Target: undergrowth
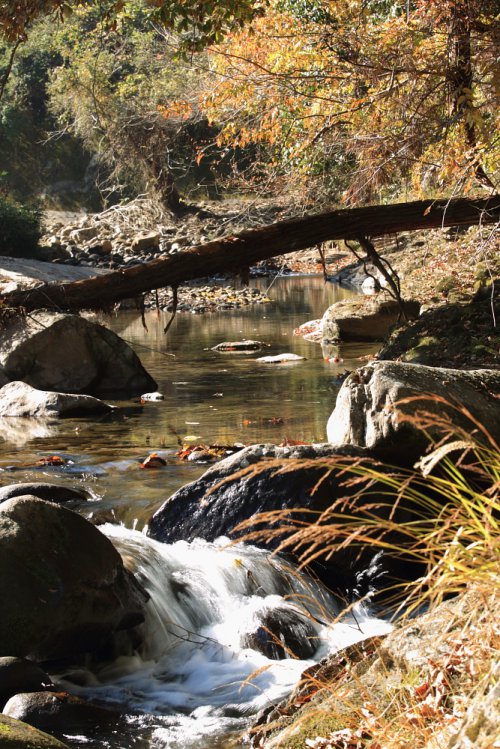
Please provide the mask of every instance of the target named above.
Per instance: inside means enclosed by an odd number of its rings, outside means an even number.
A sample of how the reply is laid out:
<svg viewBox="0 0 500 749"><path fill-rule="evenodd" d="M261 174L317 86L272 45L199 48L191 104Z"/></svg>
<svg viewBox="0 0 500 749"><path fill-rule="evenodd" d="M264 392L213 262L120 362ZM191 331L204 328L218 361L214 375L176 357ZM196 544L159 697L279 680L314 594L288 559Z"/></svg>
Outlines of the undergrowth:
<svg viewBox="0 0 500 749"><path fill-rule="evenodd" d="M480 718L465 718L471 700L487 700L498 676L500 585L498 522L500 514L500 449L494 439L472 415L463 408L434 397L433 412L417 410L413 415L399 415L429 435L429 452L411 469L383 467L374 461L336 457L323 460L326 476L333 471L342 476L340 493L323 513L284 511L265 513L246 521L247 540L271 539L279 552L293 552L304 567L319 558L329 557L347 548L380 550L385 554L410 558L422 564L422 573L417 579L391 585L388 598L397 621L395 631L372 647L372 652L346 656L343 666L332 675L331 665L304 675L302 683L291 698L286 721L276 710L266 726L259 726L254 735L253 746L310 747L314 749L394 749L398 747L440 748L500 746L493 734L498 728L479 710ZM453 422L453 410L469 420L470 428L457 428ZM299 461L289 461L277 470L285 472ZM257 464L240 473L256 472L264 468ZM403 509L408 519L402 524L396 521Z"/></svg>

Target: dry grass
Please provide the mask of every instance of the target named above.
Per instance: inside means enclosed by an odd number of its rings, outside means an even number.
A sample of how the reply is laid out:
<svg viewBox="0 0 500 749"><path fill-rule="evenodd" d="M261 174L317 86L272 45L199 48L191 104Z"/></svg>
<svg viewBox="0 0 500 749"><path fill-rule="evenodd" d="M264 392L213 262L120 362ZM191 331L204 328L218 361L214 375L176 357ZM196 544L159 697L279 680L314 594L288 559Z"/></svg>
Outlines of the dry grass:
<svg viewBox="0 0 500 749"><path fill-rule="evenodd" d="M468 707L488 693L498 674L497 655L500 642L500 578L498 520L500 513L500 448L471 415L457 407L470 421L470 430L456 430L449 415L435 416L443 411L438 400L435 413L421 412L406 417L433 437L428 454L411 470L381 470L381 465L342 458L324 460L325 472L336 471L342 475L342 491L325 512L297 519L297 512L269 512L247 522L248 539L265 538L279 539L278 551L294 551L304 566L319 557L329 556L346 547L371 547L388 553L406 555L425 563L425 571L419 579L396 587L399 623L395 631L382 644L375 644L370 655L347 656L344 665L333 674L327 670L306 674L286 719L278 713L255 737L253 746L311 747L315 749L395 749L399 747L447 748L452 746L492 748L498 745L492 733L500 727L475 718L472 743L451 740L459 731ZM395 510L404 506L412 517L402 527L397 525ZM286 724L278 739L271 737ZM395 547L393 539L397 530L399 541ZM279 471L291 470L291 461L286 466ZM245 471L259 471L257 465ZM427 613L412 618L423 609Z"/></svg>

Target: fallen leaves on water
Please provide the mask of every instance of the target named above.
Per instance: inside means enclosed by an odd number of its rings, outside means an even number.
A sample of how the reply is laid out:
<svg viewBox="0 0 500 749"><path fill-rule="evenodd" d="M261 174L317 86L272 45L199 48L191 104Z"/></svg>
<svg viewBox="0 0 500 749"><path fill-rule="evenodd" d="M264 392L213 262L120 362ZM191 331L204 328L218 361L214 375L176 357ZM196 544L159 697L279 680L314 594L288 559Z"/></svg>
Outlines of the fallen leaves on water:
<svg viewBox="0 0 500 749"><path fill-rule="evenodd" d="M149 455L140 465L140 469L145 469L160 468L166 466L167 462L160 456L155 452Z"/></svg>
<svg viewBox="0 0 500 749"><path fill-rule="evenodd" d="M54 466L60 466L65 465L69 462L62 457L57 455L53 455L51 456L43 457L37 460L33 465L33 467Z"/></svg>

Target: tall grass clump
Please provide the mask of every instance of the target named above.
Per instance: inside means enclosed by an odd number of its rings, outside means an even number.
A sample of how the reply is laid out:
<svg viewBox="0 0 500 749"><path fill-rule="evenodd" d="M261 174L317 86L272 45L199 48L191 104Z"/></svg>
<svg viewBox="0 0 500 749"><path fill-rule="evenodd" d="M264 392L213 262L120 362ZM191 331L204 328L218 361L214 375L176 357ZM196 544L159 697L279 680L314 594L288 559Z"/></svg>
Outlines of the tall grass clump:
<svg viewBox="0 0 500 749"><path fill-rule="evenodd" d="M413 468L387 467L375 461L336 457L323 460L326 475L333 471L342 477L339 493L323 513L289 511L265 513L246 522L247 539L272 539L277 552L293 552L303 567L349 549L357 555L368 549L391 557L416 562L417 578L392 582L386 592L390 611L396 622L394 631L368 656L346 657L340 669L305 674L300 690L314 695L286 728L282 745L290 749L307 746L316 749L392 749L396 747L425 747L429 749L498 746L499 726L492 724L488 711L467 718L467 710L475 702L489 700L500 670L497 655L500 644L500 563L498 527L500 512L500 447L468 410L433 397L432 410L419 410L417 397L400 402L411 405L413 414L399 413L400 419L422 430L428 436L429 448ZM411 641L414 652L405 654L405 642ZM276 469L286 472L290 465ZM252 465L246 472L260 469ZM467 736L461 744L461 731Z"/></svg>

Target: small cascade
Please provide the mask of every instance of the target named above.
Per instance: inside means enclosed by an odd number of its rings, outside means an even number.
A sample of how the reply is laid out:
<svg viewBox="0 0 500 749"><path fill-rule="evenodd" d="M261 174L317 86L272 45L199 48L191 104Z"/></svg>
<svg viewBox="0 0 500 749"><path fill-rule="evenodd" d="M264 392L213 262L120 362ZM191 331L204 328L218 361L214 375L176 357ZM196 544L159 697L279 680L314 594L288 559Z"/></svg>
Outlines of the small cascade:
<svg viewBox="0 0 500 749"><path fill-rule="evenodd" d="M64 676L68 690L90 699L98 699L129 714L131 731L149 729L152 747L215 747L218 736L244 729L250 715L286 696L298 681L303 670L327 654L372 635L388 632L390 624L370 616L360 605L348 615L340 617L337 603L327 591L280 559L261 549L220 539L214 543L198 540L167 545L156 542L140 533L117 526L101 526L150 595L143 631L143 642L138 652L117 659L86 674L80 669Z"/></svg>

